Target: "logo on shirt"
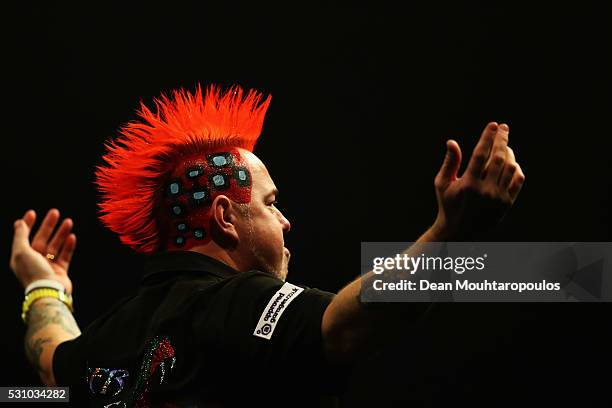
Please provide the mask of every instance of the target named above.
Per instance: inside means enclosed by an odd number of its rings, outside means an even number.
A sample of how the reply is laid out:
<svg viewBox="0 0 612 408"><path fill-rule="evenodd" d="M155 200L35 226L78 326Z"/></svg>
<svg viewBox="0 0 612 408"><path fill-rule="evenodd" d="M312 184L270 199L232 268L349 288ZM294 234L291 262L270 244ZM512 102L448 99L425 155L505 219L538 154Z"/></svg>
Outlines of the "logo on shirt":
<svg viewBox="0 0 612 408"><path fill-rule="evenodd" d="M281 288L273 295L263 312L252 335L270 340L279 319L288 306L304 289L298 286L285 282Z"/></svg>
<svg viewBox="0 0 612 408"><path fill-rule="evenodd" d="M87 378L90 391L93 395L99 394L100 395L107 395L116 396L123 390L126 382L129 378L129 371L121 369L97 368L88 368L88 378Z"/></svg>
<svg viewBox="0 0 612 408"><path fill-rule="evenodd" d="M129 407L140 408L151 406L151 392L157 385L161 385L173 371L176 362L175 349L167 336L156 336L146 343L141 365L134 378L130 378L128 371L124 370L100 368L89 368L88 382L90 391L93 395L118 396L119 400L106 404L103 408L125 408ZM167 407L174 406L166 403Z"/></svg>

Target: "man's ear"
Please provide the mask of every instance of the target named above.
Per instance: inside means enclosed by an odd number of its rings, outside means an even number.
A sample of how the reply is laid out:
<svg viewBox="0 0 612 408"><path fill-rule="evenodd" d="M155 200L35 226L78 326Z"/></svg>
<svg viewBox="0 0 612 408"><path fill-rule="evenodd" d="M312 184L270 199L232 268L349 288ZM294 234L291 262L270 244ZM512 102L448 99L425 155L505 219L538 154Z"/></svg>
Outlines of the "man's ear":
<svg viewBox="0 0 612 408"><path fill-rule="evenodd" d="M211 204L210 221L211 238L220 246L228 249L235 248L238 244L240 240L236 224L238 207L226 195L218 195Z"/></svg>

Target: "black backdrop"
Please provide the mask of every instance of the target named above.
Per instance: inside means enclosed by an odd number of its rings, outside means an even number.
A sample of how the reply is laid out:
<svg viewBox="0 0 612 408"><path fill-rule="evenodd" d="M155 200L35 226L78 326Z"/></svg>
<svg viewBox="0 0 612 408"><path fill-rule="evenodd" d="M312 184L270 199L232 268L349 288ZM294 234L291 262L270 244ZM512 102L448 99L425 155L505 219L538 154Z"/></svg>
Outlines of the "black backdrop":
<svg viewBox="0 0 612 408"><path fill-rule="evenodd" d="M92 173L103 152L103 143L122 124L132 119L139 100L150 103L157 94L181 86L193 89L196 83L240 84L274 94L256 153L265 161L280 191L280 206L293 225L286 239L293 255L289 280L336 292L358 274L360 241L414 241L436 217L433 179L444 156L445 141L452 137L461 144L465 163L483 127L489 120L506 121L511 127L510 143L528 178L519 199L491 241L611 241L610 198L610 48L610 14L594 2L548 6L417 4L404 4L402 10L376 2L368 6L325 4L190 4L175 2L163 5L25 4L4 12L3 29L3 197L1 258L8 262L13 220L32 207L41 215L53 206L74 219L79 242L71 272L74 283L77 321L84 326L137 286L142 258L125 248L97 221ZM577 402L586 407L609 402L606 385L611 359L611 312L608 304L503 305L439 304L429 321L377 355L364 357L350 382L344 405L394 406L402 402L417 406L441 406L447 403L483 402L497 406L538 400L559 406ZM38 383L22 355L21 291L7 267L2 281L3 367L0 385L30 385Z"/></svg>

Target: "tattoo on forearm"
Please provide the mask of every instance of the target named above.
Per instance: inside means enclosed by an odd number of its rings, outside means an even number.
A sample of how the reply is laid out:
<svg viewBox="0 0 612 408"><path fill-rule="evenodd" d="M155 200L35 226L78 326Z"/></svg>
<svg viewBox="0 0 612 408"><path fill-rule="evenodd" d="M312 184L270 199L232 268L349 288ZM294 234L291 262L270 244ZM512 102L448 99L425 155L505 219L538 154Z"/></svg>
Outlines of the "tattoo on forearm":
<svg viewBox="0 0 612 408"><path fill-rule="evenodd" d="M74 317L65 304L57 300L51 299L40 299L32 305L27 318L28 332L34 334L44 327L50 324L55 324L59 325L67 332L75 336L79 335L80 331Z"/></svg>
<svg viewBox="0 0 612 408"><path fill-rule="evenodd" d="M42 353L44 346L52 341L51 337L46 337L42 338L35 338L28 341L26 338L25 349L26 357L31 364L36 370L40 375L43 371L40 362L40 357Z"/></svg>
<svg viewBox="0 0 612 408"><path fill-rule="evenodd" d="M52 324L58 325L67 333L75 337L80 336L80 330L72 314L65 304L55 299L41 299L32 304L27 316L27 329L25 335L25 352L29 361L40 375L44 370L41 366L40 358L44 348L53 343L53 338L40 334L41 330Z"/></svg>

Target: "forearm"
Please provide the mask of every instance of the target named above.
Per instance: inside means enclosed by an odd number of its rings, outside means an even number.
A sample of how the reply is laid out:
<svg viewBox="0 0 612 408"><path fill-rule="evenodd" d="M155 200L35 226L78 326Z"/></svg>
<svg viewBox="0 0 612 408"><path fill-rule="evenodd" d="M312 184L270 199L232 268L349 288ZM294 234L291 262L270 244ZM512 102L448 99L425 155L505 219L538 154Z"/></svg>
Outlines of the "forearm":
<svg viewBox="0 0 612 408"><path fill-rule="evenodd" d="M375 279L379 279L379 275L368 272L350 283L338 293L328 307L325 313L322 326L327 352L333 362L341 364L349 363L354 360L361 350L376 346L390 339L400 330L405 329L405 323L413 322L422 316L429 307L429 303L412 303L400 305L396 303L378 303L368 307L361 302L361 295L362 287L372 287L369 281ZM404 253L410 256L417 256L432 249L421 245L430 242L441 242L448 238L431 227L410 247Z"/></svg>
<svg viewBox="0 0 612 408"><path fill-rule="evenodd" d="M26 355L29 361L39 374L42 382L46 385L55 385L55 381L52 364L55 348L61 343L79 336L81 332L72 314L66 305L57 299L49 298L42 298L33 303L28 313L26 322L27 328L24 341Z"/></svg>

